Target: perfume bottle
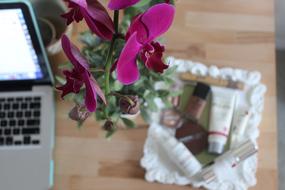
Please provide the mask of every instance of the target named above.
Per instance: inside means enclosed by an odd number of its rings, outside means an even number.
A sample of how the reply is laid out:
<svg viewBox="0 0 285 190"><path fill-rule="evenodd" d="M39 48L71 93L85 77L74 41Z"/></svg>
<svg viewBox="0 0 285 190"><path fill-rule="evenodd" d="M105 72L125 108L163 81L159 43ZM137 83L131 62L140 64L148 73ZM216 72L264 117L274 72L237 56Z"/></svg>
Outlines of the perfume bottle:
<svg viewBox="0 0 285 190"><path fill-rule="evenodd" d="M248 140L246 141L235 148L228 151L222 155L216 158L214 162L215 163L210 166L205 168L197 175L202 179L199 179L207 182L205 183L210 183L216 180L220 181L221 179L225 178L225 172L230 173L232 172L234 168L244 161L252 156L257 153L258 149L257 145L251 140Z"/></svg>

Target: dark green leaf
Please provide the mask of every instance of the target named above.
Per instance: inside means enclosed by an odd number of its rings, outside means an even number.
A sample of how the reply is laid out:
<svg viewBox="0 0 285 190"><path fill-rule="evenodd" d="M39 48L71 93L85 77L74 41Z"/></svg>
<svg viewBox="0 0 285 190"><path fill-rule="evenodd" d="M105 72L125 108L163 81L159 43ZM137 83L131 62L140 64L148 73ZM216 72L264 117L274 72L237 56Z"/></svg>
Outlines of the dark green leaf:
<svg viewBox="0 0 285 190"><path fill-rule="evenodd" d="M136 125L132 120L122 117L121 118L121 119L128 129L129 128L135 128L136 126Z"/></svg>
<svg viewBox="0 0 285 190"><path fill-rule="evenodd" d="M141 108L140 112L141 110L141 115L145 121L150 122L150 116L147 111L147 108L143 107L144 108Z"/></svg>
<svg viewBox="0 0 285 190"><path fill-rule="evenodd" d="M150 3L151 0L141 0L140 2L134 5L134 7L138 7L137 8L145 6Z"/></svg>
<svg viewBox="0 0 285 190"><path fill-rule="evenodd" d="M107 131L105 137L105 138L109 139L113 136L116 131L116 129L112 129L114 130Z"/></svg>

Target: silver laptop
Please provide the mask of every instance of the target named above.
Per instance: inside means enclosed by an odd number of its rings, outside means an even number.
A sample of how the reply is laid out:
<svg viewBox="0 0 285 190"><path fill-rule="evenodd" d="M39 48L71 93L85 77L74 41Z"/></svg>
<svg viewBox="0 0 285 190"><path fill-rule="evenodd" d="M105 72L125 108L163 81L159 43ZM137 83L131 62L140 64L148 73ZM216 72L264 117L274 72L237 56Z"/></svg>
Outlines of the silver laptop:
<svg viewBox="0 0 285 190"><path fill-rule="evenodd" d="M47 190L52 186L53 167L52 155L54 142L54 112L53 81L48 62L31 5L25 1L6 1L0 0L0 190Z"/></svg>

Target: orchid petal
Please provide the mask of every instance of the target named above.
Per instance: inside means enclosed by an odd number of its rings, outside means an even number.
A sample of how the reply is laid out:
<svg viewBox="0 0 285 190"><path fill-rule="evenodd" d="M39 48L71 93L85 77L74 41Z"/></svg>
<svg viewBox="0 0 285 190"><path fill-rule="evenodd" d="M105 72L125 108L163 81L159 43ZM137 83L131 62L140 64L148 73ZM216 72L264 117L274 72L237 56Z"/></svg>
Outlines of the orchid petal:
<svg viewBox="0 0 285 190"><path fill-rule="evenodd" d="M135 4L139 2L141 0L110 0L110 3L109 1L108 7L112 10L117 10L126 8Z"/></svg>
<svg viewBox="0 0 285 190"><path fill-rule="evenodd" d="M67 20L66 22L68 26L70 24L75 20L77 22L81 21L83 18L83 16L79 10L80 10L80 6L84 6L84 1L86 0L65 0L63 1L67 2L68 6L71 9L66 13L62 14L61 16Z"/></svg>
<svg viewBox="0 0 285 190"><path fill-rule="evenodd" d="M90 69L87 61L81 54L79 50L76 46L72 44L66 35L63 35L61 40L62 44L62 47L66 55L71 62L77 70L82 71Z"/></svg>
<svg viewBox="0 0 285 190"><path fill-rule="evenodd" d="M81 21L84 18L88 26L92 32L93 32L101 38L105 40L111 40L114 32L114 24L107 11L101 3L97 0L64 0L68 3L68 7L72 9L68 12L62 15L66 20L67 18L67 24L69 24L75 20L77 22Z"/></svg>
<svg viewBox="0 0 285 190"><path fill-rule="evenodd" d="M85 98L85 102L86 108L89 110L87 111L94 112L96 110L97 102L96 94L96 90L95 86L93 82L88 75L88 73L86 72L83 77L84 77L85 87L86 87Z"/></svg>
<svg viewBox="0 0 285 190"><path fill-rule="evenodd" d="M99 37L105 40L111 40L113 36L113 31L110 31L104 24L97 20L92 19L92 18L88 13L86 10L82 9L81 11L86 22L91 31L93 32Z"/></svg>
<svg viewBox="0 0 285 190"><path fill-rule="evenodd" d="M82 87L83 83L80 78L80 77L76 71L74 70L71 72L67 70L64 70L63 73L65 75L66 79L66 83L63 85L59 87L56 87L57 90L61 90L62 91L61 98L65 98L63 97L70 93L77 93L79 92L81 87Z"/></svg>
<svg viewBox="0 0 285 190"><path fill-rule="evenodd" d="M137 32L137 39L140 43L145 44L143 43L147 42L149 34L148 35L148 30L144 24L141 20L143 14L139 14L141 15L136 16L133 20L127 32L126 36L126 40L128 40L131 35L136 32Z"/></svg>
<svg viewBox="0 0 285 190"><path fill-rule="evenodd" d="M87 8L87 4L86 0L66 0L64 1L69 1L74 3L82 7Z"/></svg>
<svg viewBox="0 0 285 190"><path fill-rule="evenodd" d="M102 27L103 32L105 32L113 34L114 32L115 31L113 22L109 15L107 11L101 3L95 0L87 0L87 9L86 9L91 18L97 23L99 23L104 26L102 26L98 26L99 30Z"/></svg>
<svg viewBox="0 0 285 190"><path fill-rule="evenodd" d="M162 46L157 42L153 42L149 45L146 45L144 48L143 52L141 53L141 57L145 64L147 68L152 70L158 73L163 73L165 69L167 69L169 66L165 64L164 63L162 59L163 53L165 51L164 46Z"/></svg>
<svg viewBox="0 0 285 190"><path fill-rule="evenodd" d="M173 22L175 13L175 9L174 6L166 3L162 3L156 5L152 7L144 13L141 19L142 22L144 23L148 30L149 34L148 38L148 42L152 41L156 38L165 33L170 27Z"/></svg>
<svg viewBox="0 0 285 190"><path fill-rule="evenodd" d="M104 103L104 104L108 104L107 103L104 93L95 79L91 76L90 80L93 82L93 85L97 95L101 98Z"/></svg>
<svg viewBox="0 0 285 190"><path fill-rule="evenodd" d="M137 55L143 46L138 42L136 37L138 33L134 33L128 40L125 46L122 51L117 64L117 76L119 81L124 84L127 85L131 84L138 80L140 75L138 69L136 61L137 57Z"/></svg>
<svg viewBox="0 0 285 190"><path fill-rule="evenodd" d="M66 77L68 79L74 80L73 81L73 91L74 93L78 93L83 84L80 74L73 69L71 72L67 70L64 70L63 73Z"/></svg>

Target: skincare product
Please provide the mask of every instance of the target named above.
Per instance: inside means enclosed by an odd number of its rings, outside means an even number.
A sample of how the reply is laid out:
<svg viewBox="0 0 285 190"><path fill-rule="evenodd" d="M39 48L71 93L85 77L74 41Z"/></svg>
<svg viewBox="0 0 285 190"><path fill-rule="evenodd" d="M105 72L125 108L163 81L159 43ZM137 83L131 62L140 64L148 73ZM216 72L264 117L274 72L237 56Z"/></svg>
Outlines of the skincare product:
<svg viewBox="0 0 285 190"><path fill-rule="evenodd" d="M210 91L210 87L208 85L201 83L197 83L197 84L192 95L189 100L187 106L185 113L185 116L189 119L191 119L197 121L201 116L206 105L207 101L208 100L206 100Z"/></svg>
<svg viewBox="0 0 285 190"><path fill-rule="evenodd" d="M233 81L224 79L216 78L214 78L210 76L198 76L188 72L189 73L184 73L180 74L180 79L187 82L187 81L197 83L195 82L200 82L215 86L218 86L227 88L238 89L243 90L244 88L244 83L240 82Z"/></svg>
<svg viewBox="0 0 285 190"><path fill-rule="evenodd" d="M182 123L182 125L180 124L176 131L175 137L181 142L183 142L186 147L195 155L196 155L207 149L208 145L208 132L200 125L197 122L200 118L206 105L206 100L208 95L210 91L210 87L207 85L200 83L198 83L194 90L193 94L190 98L187 106L186 113L185 112L186 118Z"/></svg>
<svg viewBox="0 0 285 190"><path fill-rule="evenodd" d="M195 157L183 144L179 142L169 133L165 130L163 129L159 126L158 126L149 134L151 134L153 138L163 149L167 154L172 161L173 162L180 168L187 177L191 177L201 170L202 166L201 164Z"/></svg>
<svg viewBox="0 0 285 190"><path fill-rule="evenodd" d="M235 90L218 87L212 87L212 103L210 120L209 135L208 139L209 143L208 151L211 153L217 154L221 154L223 151L227 141L233 116L235 104L236 92L234 91Z"/></svg>
<svg viewBox="0 0 285 190"><path fill-rule="evenodd" d="M189 99L185 113L181 113L175 108L163 110L161 116L160 123L164 126L166 126L172 128L179 128L188 118L188 120L197 121L201 116L206 105L206 100L208 95L210 91L210 87L207 85L200 83L198 83L194 90L193 94L192 95Z"/></svg>
<svg viewBox="0 0 285 190"><path fill-rule="evenodd" d="M162 111L161 115L160 124L167 127L174 128L175 128L180 125L182 125L178 123L182 122L181 117L181 115L179 111L174 108L170 108L172 109L166 109Z"/></svg>
<svg viewBox="0 0 285 190"><path fill-rule="evenodd" d="M192 154L196 155L207 149L208 145L208 131L203 128L203 127L196 123L191 121L184 123L181 127L176 130L176 132L175 137L187 147L192 153Z"/></svg>
<svg viewBox="0 0 285 190"><path fill-rule="evenodd" d="M232 140L233 143L230 144L237 144L235 143L240 142L240 138L244 135L246 128L247 125L249 120L252 113L252 110L246 108L242 108L238 111L237 116L237 117L233 125Z"/></svg>
<svg viewBox="0 0 285 190"><path fill-rule="evenodd" d="M210 183L215 180L221 181L221 179L228 178L232 177L228 174L233 174L233 169L242 162L258 152L258 148L252 140L248 140L240 145L233 149L228 151L224 154L215 159L214 164L202 170L199 174L200 177L201 175L202 180L208 182L206 183Z"/></svg>

